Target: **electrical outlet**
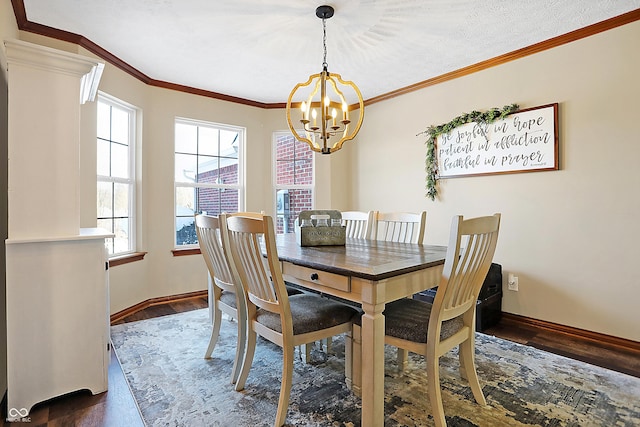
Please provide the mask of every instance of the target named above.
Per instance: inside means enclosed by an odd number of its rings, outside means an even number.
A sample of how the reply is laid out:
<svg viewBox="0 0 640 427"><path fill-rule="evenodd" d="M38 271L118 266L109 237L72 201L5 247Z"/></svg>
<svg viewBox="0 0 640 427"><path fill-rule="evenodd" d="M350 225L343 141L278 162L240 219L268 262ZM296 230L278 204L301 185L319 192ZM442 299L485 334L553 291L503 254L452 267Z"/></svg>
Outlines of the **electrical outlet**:
<svg viewBox="0 0 640 427"><path fill-rule="evenodd" d="M509 274L508 279L508 289L514 291L518 291L518 277L512 274Z"/></svg>

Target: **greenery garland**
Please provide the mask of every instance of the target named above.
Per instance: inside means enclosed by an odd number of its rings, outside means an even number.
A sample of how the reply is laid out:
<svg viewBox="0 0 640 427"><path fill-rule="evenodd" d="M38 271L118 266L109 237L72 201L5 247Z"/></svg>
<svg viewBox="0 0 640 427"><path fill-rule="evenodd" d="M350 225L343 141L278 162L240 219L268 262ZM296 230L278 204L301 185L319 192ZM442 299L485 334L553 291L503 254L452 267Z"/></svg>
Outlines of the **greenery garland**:
<svg viewBox="0 0 640 427"><path fill-rule="evenodd" d="M448 133L457 127L469 123L474 122L484 124L488 124L501 119L518 110L519 106L515 104L503 106L503 109L494 108L482 113L478 111L474 111L459 116L447 123L437 126L432 125L418 135L426 134L427 138L425 142L427 149L425 161L426 181L426 196L434 200L438 193L436 185L439 178L438 173L436 149L436 139L439 135Z"/></svg>

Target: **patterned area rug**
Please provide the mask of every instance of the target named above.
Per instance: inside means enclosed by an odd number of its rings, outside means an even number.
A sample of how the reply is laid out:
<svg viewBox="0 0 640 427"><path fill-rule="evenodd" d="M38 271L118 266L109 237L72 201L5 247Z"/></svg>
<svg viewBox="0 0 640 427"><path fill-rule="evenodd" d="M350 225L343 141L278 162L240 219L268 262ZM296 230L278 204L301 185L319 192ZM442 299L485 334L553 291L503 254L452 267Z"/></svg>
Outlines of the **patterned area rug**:
<svg viewBox="0 0 640 427"><path fill-rule="evenodd" d="M206 309L142 321L114 326L110 330L115 350L145 421L150 426L272 426L274 420L280 386L281 349L264 340L259 340L253 365L244 392L235 392L230 382L237 325L227 318L223 319L220 338L211 360L203 359L211 328ZM488 404L485 408L475 403L471 392L459 375L457 354L452 350L441 359L441 379L445 412L449 426L481 427L520 426L640 426L640 379L583 363L482 334L477 334L476 346L478 375ZM314 349L310 363L296 359L287 425L298 426L360 426L360 401L344 385L344 340L337 336L333 341L330 354ZM423 358L411 354L408 369L399 375L395 361L395 350L390 347L386 349L385 408L385 426L433 426L427 392Z"/></svg>

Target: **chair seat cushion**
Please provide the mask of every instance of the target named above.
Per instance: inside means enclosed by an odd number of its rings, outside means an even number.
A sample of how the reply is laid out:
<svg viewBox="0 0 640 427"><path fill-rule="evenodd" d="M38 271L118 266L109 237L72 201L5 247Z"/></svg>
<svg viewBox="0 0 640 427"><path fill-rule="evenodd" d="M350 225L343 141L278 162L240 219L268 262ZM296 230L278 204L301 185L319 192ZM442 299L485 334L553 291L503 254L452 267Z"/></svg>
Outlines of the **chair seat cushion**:
<svg viewBox="0 0 640 427"><path fill-rule="evenodd" d="M344 304L313 294L302 293L293 296L289 298L293 323L293 330L294 336L332 327L345 323L350 322L357 312L355 309ZM259 308L256 315L256 320L260 323L272 330L282 333L282 327L279 315Z"/></svg>
<svg viewBox="0 0 640 427"><path fill-rule="evenodd" d="M419 343L427 343L427 338L428 328L432 307L431 303L408 298L404 298L387 304L384 311L385 321L385 335ZM461 316L443 322L441 330L441 340L447 339L463 328L464 324ZM356 318L353 323L360 325L360 319Z"/></svg>
<svg viewBox="0 0 640 427"><path fill-rule="evenodd" d="M236 299L236 295L234 292L224 291L223 291L220 297L220 302L235 309L237 309Z"/></svg>

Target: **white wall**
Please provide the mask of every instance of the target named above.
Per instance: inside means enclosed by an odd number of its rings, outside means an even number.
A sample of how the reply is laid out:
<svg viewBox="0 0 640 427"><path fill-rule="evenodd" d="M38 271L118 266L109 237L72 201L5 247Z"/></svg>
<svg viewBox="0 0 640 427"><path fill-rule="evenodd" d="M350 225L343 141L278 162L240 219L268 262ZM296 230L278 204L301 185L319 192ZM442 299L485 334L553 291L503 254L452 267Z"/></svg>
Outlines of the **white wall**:
<svg viewBox="0 0 640 427"><path fill-rule="evenodd" d="M503 265L503 274L513 273L519 277L519 292L504 290L503 311L640 341L640 279L635 265L640 254L637 244L640 226L636 218L640 210L640 141L637 128L640 111L640 48L640 21L631 24L550 50L370 106L366 110L365 123L358 137L351 176L355 207L363 209L427 211L426 243L446 244L451 217L457 214L472 216L502 212L503 218L495 261ZM440 198L434 202L424 197L424 138L415 136L430 125L442 124L463 113L517 103L523 108L539 106L559 102L560 170L556 171L448 179L440 181Z"/></svg>

